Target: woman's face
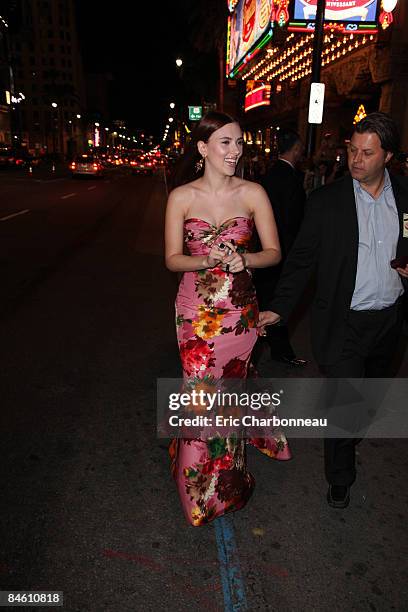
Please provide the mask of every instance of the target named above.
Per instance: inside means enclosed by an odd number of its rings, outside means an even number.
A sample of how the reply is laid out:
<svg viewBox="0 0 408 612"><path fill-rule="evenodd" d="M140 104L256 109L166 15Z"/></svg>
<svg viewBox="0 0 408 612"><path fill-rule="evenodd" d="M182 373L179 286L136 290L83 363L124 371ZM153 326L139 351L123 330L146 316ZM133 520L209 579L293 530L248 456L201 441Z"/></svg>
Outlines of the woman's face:
<svg viewBox="0 0 408 612"><path fill-rule="evenodd" d="M206 164L223 174L229 176L233 176L236 170L236 166L242 154L243 148L243 140L241 128L237 123L229 123L212 133L206 144L201 140L198 144L200 153L206 158Z"/></svg>

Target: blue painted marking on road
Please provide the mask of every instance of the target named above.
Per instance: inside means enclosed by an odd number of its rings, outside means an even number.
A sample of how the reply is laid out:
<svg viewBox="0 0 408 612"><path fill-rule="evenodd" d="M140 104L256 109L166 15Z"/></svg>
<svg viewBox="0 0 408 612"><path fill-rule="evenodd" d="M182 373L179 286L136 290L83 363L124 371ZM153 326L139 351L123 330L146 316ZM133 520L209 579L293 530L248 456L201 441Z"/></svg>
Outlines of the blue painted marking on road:
<svg viewBox="0 0 408 612"><path fill-rule="evenodd" d="M238 551L235 538L231 515L227 515L219 518L214 521L220 567L220 571L223 590L225 612L243 612L248 610L243 579L239 562Z"/></svg>

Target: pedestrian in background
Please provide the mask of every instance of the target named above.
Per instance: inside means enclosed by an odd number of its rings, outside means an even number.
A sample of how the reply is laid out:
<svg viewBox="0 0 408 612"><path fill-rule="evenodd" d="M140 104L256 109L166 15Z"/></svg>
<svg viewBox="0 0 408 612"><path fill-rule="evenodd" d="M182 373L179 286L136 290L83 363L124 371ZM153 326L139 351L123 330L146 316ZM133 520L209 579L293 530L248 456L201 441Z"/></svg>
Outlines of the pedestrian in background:
<svg viewBox="0 0 408 612"><path fill-rule="evenodd" d="M403 312L403 295L407 293L408 275L408 178L390 175L386 166L399 149L399 133L395 122L386 114L377 112L369 115L356 125L348 150L348 163L350 175L313 192L308 201L303 225L287 259L269 312L260 313L260 326L288 320L312 272L316 270L316 292L312 310L311 334L314 354L323 374L335 378L387 377L401 336ZM325 439L325 470L328 483L327 501L331 507L344 508L349 504L351 486L355 479L355 447L358 439Z"/></svg>
<svg viewBox="0 0 408 612"><path fill-rule="evenodd" d="M268 310L285 261L295 240L303 220L306 195L303 185L303 177L296 167L303 154L303 144L298 133L292 130L280 130L277 139L279 157L266 176L263 184L273 208L281 247L282 259L280 265L256 270L254 276L259 305L261 310ZM265 336L257 341L266 341L269 347L272 360L281 361L297 367L307 365L306 361L297 357L291 345L289 338L289 331L286 324L282 323L280 325L267 327Z"/></svg>

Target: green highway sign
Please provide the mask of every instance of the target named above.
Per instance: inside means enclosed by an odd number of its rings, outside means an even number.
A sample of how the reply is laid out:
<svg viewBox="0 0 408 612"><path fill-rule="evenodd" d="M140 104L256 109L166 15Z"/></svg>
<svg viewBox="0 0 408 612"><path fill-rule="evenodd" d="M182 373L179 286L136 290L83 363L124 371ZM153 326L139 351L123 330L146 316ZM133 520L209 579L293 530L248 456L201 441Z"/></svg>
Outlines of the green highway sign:
<svg viewBox="0 0 408 612"><path fill-rule="evenodd" d="M194 121L199 121L202 117L202 106L190 106L188 107L189 111L189 120Z"/></svg>

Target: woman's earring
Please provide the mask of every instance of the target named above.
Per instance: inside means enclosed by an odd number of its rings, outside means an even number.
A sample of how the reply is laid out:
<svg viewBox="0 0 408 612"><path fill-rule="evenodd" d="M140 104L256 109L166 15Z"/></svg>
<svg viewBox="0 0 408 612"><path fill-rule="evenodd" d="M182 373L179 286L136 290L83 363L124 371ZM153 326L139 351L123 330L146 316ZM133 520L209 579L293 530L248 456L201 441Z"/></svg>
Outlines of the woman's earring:
<svg viewBox="0 0 408 612"><path fill-rule="evenodd" d="M196 174L202 170L204 163L204 157L200 157L200 159L196 162L195 167Z"/></svg>

